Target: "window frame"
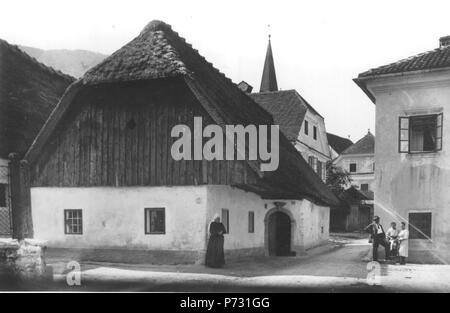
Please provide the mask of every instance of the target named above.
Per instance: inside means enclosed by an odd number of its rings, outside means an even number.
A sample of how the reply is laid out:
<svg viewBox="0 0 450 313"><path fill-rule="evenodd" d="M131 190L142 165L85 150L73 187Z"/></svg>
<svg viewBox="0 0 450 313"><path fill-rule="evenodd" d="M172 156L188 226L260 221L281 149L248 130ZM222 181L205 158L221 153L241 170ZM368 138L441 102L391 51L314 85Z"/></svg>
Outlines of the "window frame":
<svg viewBox="0 0 450 313"><path fill-rule="evenodd" d="M144 231L145 235L162 235L166 234L166 212L165 207L146 207L148 208L144 208ZM163 212L164 220L164 230L162 231L152 231L151 226L151 220L149 223L149 230L147 227L147 219L151 217L150 216L152 211L161 211Z"/></svg>
<svg viewBox="0 0 450 313"><path fill-rule="evenodd" d="M436 153L442 151L443 141L442 142L443 134L443 112L435 113L416 115L403 116L399 116L398 146L398 153L405 153L413 155L414 154L423 154ZM435 147L432 151L411 151L411 131L412 133L411 124L411 118L421 118L430 117L433 116L436 118L435 134L436 138ZM408 132L408 136L407 139L401 139L401 134L402 130ZM402 127L402 120L407 120L408 125L406 129ZM407 148L406 150L401 147L402 142L407 142ZM439 139L440 145L437 144ZM438 124L440 119L440 125Z"/></svg>
<svg viewBox="0 0 450 313"><path fill-rule="evenodd" d="M357 163L349 163L349 173L356 173L357 171ZM355 169L356 170L352 171L352 165L354 165Z"/></svg>
<svg viewBox="0 0 450 313"><path fill-rule="evenodd" d="M309 123L306 119L304 122L304 134L308 136L309 136Z"/></svg>
<svg viewBox="0 0 450 313"><path fill-rule="evenodd" d="M317 140L318 131L317 126L313 125L313 139L316 140Z"/></svg>
<svg viewBox="0 0 450 313"><path fill-rule="evenodd" d="M6 208L9 206L8 203L8 195L9 193L8 188L8 184L0 183L0 207L5 208ZM1 204L4 203L4 205Z"/></svg>
<svg viewBox="0 0 450 313"><path fill-rule="evenodd" d="M230 230L229 229L229 209L223 208L222 207L221 214L221 221L225 228L225 234L229 234ZM225 218L224 219L224 214L227 217Z"/></svg>
<svg viewBox="0 0 450 313"><path fill-rule="evenodd" d="M316 165L316 172L318 176L322 179L323 179L323 162L322 162L319 160L317 160Z"/></svg>
<svg viewBox="0 0 450 313"><path fill-rule="evenodd" d="M63 215L64 219L64 234L67 235L83 235L84 231L83 213L83 209L64 209ZM80 213L80 217L78 217L76 218L81 220L81 222L78 226L80 230L79 232L73 232L73 229L70 233L68 230L68 221L69 223L68 213ZM72 216L72 220L74 219ZM73 223L71 226L73 227Z"/></svg>
<svg viewBox="0 0 450 313"><path fill-rule="evenodd" d="M369 184L367 183L362 183L364 184L360 184L360 190L363 191L369 191ZM365 189L363 189L363 186L367 186L367 188Z"/></svg>
<svg viewBox="0 0 450 313"><path fill-rule="evenodd" d="M249 211L248 214L248 233L255 233L255 215L254 211Z"/></svg>

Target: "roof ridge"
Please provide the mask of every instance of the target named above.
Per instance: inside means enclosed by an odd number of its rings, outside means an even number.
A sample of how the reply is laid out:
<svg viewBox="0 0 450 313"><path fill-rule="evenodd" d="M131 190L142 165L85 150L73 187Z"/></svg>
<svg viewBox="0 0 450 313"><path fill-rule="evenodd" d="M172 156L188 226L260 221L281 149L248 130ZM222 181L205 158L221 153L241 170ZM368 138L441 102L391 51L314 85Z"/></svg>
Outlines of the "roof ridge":
<svg viewBox="0 0 450 313"><path fill-rule="evenodd" d="M296 92L296 90L294 89L287 89L285 90L269 91L257 92L251 93L252 95L261 94L272 94L284 92Z"/></svg>
<svg viewBox="0 0 450 313"><path fill-rule="evenodd" d="M31 56L16 45L8 43L6 40L0 38L0 46L2 45L7 48L24 58L31 62L32 64L37 66L42 70L53 75L59 76L60 77L68 81L73 81L76 79L75 78L56 69L50 66L48 66L39 61L35 58Z"/></svg>
<svg viewBox="0 0 450 313"><path fill-rule="evenodd" d="M368 138L375 138L375 137L369 130L368 133L354 143L348 147L343 151L342 150L341 155L344 154L345 154L353 148L356 147L363 142ZM351 154L353 153L348 153ZM357 152L356 154L358 154Z"/></svg>

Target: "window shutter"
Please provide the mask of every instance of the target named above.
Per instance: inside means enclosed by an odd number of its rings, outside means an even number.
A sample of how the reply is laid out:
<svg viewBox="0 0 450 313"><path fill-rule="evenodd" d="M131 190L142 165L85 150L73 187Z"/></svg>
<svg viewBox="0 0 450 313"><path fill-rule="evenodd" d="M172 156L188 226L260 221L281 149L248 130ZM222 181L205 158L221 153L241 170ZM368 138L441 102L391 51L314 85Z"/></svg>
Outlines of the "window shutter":
<svg viewBox="0 0 450 313"><path fill-rule="evenodd" d="M408 153L409 151L409 117L399 117L399 152L402 153Z"/></svg>
<svg viewBox="0 0 450 313"><path fill-rule="evenodd" d="M443 126L443 113L441 113L437 115L436 124L436 151L441 151L442 149L442 144Z"/></svg>

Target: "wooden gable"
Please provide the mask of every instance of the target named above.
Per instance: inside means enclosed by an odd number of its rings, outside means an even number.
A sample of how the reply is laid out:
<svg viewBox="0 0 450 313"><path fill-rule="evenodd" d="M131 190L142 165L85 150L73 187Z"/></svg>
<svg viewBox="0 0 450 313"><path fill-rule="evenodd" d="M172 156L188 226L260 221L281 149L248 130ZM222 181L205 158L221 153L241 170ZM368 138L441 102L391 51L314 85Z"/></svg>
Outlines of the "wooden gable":
<svg viewBox="0 0 450 313"><path fill-rule="evenodd" d="M187 87L184 81L179 79L160 80L104 85L84 88L75 98L73 105L57 128L33 165L31 171L31 186L54 186L77 187L100 186L152 186L175 185L225 184L229 185L248 184L256 184L257 176L246 161L175 161L170 154L172 143L177 139L170 136L171 128L178 124L186 124L192 129L194 116L203 116L203 126L214 122Z"/></svg>

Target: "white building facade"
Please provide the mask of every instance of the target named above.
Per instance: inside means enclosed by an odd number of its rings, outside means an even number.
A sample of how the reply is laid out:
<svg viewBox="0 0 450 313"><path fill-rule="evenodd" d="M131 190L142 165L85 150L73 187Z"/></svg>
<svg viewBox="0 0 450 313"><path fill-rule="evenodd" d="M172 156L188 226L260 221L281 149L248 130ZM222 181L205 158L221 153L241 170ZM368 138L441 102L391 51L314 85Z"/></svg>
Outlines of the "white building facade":
<svg viewBox="0 0 450 313"><path fill-rule="evenodd" d="M443 37L438 49L360 74L355 81L369 96L376 104L375 203L375 214L380 216L382 223L386 226L392 221L404 221L408 223L410 234L409 246L411 258L421 262L448 262L450 258L450 139L447 132L443 131L450 122L450 37Z"/></svg>

